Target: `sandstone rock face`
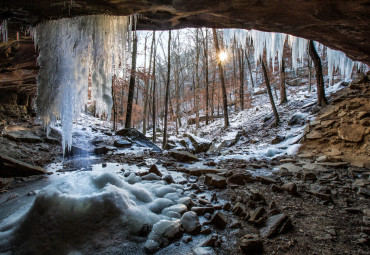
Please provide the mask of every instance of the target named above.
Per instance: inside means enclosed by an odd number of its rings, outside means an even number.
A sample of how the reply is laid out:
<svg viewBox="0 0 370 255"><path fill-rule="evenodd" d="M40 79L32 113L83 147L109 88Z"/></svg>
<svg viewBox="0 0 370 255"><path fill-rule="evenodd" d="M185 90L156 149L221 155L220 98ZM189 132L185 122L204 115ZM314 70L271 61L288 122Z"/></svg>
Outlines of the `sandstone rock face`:
<svg viewBox="0 0 370 255"><path fill-rule="evenodd" d="M210 27L255 29L267 31L281 32L316 40L332 48L343 51L353 58L370 64L370 43L368 36L370 25L370 19L368 3L361 0L349 1L345 0L327 1L298 1L280 0L258 1L236 0L229 1L217 0L179 0L173 1L155 0L151 1L141 0L134 1L118 0L102 0L98 1L78 0L71 2L60 0L39 0L36 6L33 1L21 0L15 1L3 1L0 5L0 17L16 17L28 23L35 23L45 20L83 15L99 14L125 15L137 13L142 16L137 27L141 29L163 29L206 26Z"/></svg>
<svg viewBox="0 0 370 255"><path fill-rule="evenodd" d="M344 140L351 142L360 142L362 139L365 132L365 128L359 125L342 125L338 130L339 137Z"/></svg>

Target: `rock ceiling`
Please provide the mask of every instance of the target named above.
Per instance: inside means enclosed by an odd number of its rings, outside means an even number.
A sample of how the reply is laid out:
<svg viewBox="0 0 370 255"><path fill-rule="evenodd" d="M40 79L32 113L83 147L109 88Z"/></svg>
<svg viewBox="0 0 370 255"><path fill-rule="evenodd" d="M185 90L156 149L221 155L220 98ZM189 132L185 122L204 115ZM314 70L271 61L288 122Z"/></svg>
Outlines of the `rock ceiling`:
<svg viewBox="0 0 370 255"><path fill-rule="evenodd" d="M35 0L19 0L15 1L0 1L0 19L10 18L10 22L21 24L34 24L44 20L83 15L100 14L127 15L136 13L141 14L138 25L138 29L171 29L191 27L243 28L286 33L318 41L329 47L345 52L350 58L370 64L370 1L362 0L239 0L156 0L149 1L143 0Z"/></svg>

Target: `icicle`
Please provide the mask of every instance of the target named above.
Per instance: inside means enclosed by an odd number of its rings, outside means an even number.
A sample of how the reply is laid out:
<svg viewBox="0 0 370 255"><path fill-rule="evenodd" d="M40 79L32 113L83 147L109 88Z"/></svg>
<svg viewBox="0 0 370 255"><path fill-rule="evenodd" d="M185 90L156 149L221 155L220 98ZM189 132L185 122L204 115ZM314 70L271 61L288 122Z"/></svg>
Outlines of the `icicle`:
<svg viewBox="0 0 370 255"><path fill-rule="evenodd" d="M343 78L347 81L351 78L352 71L355 64L355 62L350 59L342 52L330 49L331 48L327 47L328 68L328 73L330 84L331 82L333 77L333 73L337 70L338 70Z"/></svg>
<svg viewBox="0 0 370 255"><path fill-rule="evenodd" d="M101 15L97 15L66 19L54 20L38 25L32 34L40 51L38 61L40 68L37 79L38 86L37 111L46 126L57 119L61 120L62 125L63 147L63 153L66 147L70 150L72 143L72 130L73 122L84 108L88 100L88 85L89 69L92 73L92 96L96 101L96 112L100 115L106 112L109 120L112 106L111 90L113 74L122 77L122 73L119 69L121 63L125 63L125 55L129 18Z"/></svg>
<svg viewBox="0 0 370 255"><path fill-rule="evenodd" d="M4 42L8 42L8 25L7 20L3 20L0 26L0 36L2 36L2 41Z"/></svg>
<svg viewBox="0 0 370 255"><path fill-rule="evenodd" d="M289 42L291 46L292 50L292 64L293 70L297 71L297 68L302 66L304 62L304 57L306 56L307 52L307 50L308 40L303 38L296 37L291 35L289 35Z"/></svg>

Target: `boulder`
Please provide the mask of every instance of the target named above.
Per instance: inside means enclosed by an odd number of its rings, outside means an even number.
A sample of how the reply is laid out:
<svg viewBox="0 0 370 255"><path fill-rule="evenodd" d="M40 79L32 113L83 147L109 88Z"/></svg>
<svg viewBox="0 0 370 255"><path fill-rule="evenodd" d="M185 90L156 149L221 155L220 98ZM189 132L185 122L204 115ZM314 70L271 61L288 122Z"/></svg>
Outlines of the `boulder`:
<svg viewBox="0 0 370 255"><path fill-rule="evenodd" d="M297 195L298 194L297 191L297 185L293 182L288 182L290 183L285 183L285 184L281 186L281 188L287 191L291 194L293 195Z"/></svg>
<svg viewBox="0 0 370 255"><path fill-rule="evenodd" d="M212 214L214 212L214 208L212 207L193 207L192 206L191 211L195 212L198 216L204 215L204 214L208 213Z"/></svg>
<svg viewBox="0 0 370 255"><path fill-rule="evenodd" d="M279 215L275 215L268 218L264 227L260 229L260 233L263 238L269 238L275 236L275 235L284 233L292 228L292 224L291 221L287 215L283 214L277 214Z"/></svg>
<svg viewBox="0 0 370 255"><path fill-rule="evenodd" d="M177 161L182 162L189 162L198 161L198 158L194 155L191 153L186 151L172 150L174 151L170 151L170 156L177 160Z"/></svg>
<svg viewBox="0 0 370 255"><path fill-rule="evenodd" d="M130 141L125 139L121 139L119 140L115 140L114 142L114 146L118 147L119 148L126 148L131 147L133 143Z"/></svg>
<svg viewBox="0 0 370 255"><path fill-rule="evenodd" d="M225 188L227 185L226 178L216 174L208 174L205 176L205 180L204 183L209 186L212 186L218 188Z"/></svg>
<svg viewBox="0 0 370 255"><path fill-rule="evenodd" d="M217 212L212 218L211 220L211 224L215 225L217 228L224 229L226 226L228 222L227 217L228 216L221 212Z"/></svg>
<svg viewBox="0 0 370 255"><path fill-rule="evenodd" d="M211 146L212 144L212 142L206 139L198 137L194 135L188 134L184 134L184 136L189 138L194 148L194 152L196 153L207 152Z"/></svg>
<svg viewBox="0 0 370 255"><path fill-rule="evenodd" d="M201 226L199 220L199 219L196 213L192 211L191 211L183 214L183 215L181 218L180 222L186 234L187 233L193 235L197 235L200 231L201 230Z"/></svg>
<svg viewBox="0 0 370 255"><path fill-rule="evenodd" d="M34 175L46 174L46 172L43 168L36 166L31 165L26 163L12 158L2 154L0 154L0 176L5 177L24 177Z"/></svg>
<svg viewBox="0 0 370 255"><path fill-rule="evenodd" d="M129 140L141 147L147 147L152 148L153 151L157 152L161 152L163 151L143 134L137 130L133 128L128 128L126 129L122 129L116 132L116 135L119 135L127 138L127 140Z"/></svg>
<svg viewBox="0 0 370 255"><path fill-rule="evenodd" d="M305 124L307 116L307 114L305 114L298 112L299 113L295 113L290 119L289 118L288 125L292 126L296 125L300 125L300 126Z"/></svg>
<svg viewBox="0 0 370 255"><path fill-rule="evenodd" d="M240 239L240 243L239 246L243 253L246 254L258 254L262 253L263 249L263 242L259 237L258 235L248 234L247 234Z"/></svg>
<svg viewBox="0 0 370 255"><path fill-rule="evenodd" d="M232 133L227 136L227 138L222 141L220 146L219 147L221 148L230 147L234 145L239 141L242 136L242 132L238 131L240 132L234 133Z"/></svg>
<svg viewBox="0 0 370 255"><path fill-rule="evenodd" d="M252 183L256 181L256 179L252 176L249 174L236 174L229 177L228 176L227 182L231 184L241 185L245 185L247 183Z"/></svg>
<svg viewBox="0 0 370 255"><path fill-rule="evenodd" d="M154 164L150 167L149 172L149 173L153 173L161 177L162 177L162 173L159 171L158 167Z"/></svg>

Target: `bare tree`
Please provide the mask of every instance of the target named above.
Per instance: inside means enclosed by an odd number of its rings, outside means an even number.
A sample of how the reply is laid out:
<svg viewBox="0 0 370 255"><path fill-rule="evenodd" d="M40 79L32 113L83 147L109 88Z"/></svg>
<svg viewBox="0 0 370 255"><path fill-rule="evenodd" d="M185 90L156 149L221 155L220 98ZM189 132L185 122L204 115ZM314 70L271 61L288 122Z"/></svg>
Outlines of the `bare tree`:
<svg viewBox="0 0 370 255"><path fill-rule="evenodd" d="M153 135L152 139L155 144L156 140L156 75L156 69L155 71L156 63L156 53L157 47L158 46L154 45L153 64L153 71L152 75L153 79L152 92L152 119L153 131ZM153 39L155 42L155 31L153 34Z"/></svg>
<svg viewBox="0 0 370 255"><path fill-rule="evenodd" d="M240 109L243 110L244 110L244 57L243 50L240 46L240 49L238 49L239 70L240 88L239 92L240 102Z"/></svg>
<svg viewBox="0 0 370 255"><path fill-rule="evenodd" d="M318 104L319 106L323 106L327 105L327 100L325 96L325 90L323 77L321 60L315 48L314 44L312 40L310 40L309 43L309 54L311 58L314 63L316 73L317 87L317 96Z"/></svg>
<svg viewBox="0 0 370 255"><path fill-rule="evenodd" d="M275 118L275 125L278 125L279 121L279 117L278 114L274 101L271 89L270 83L268 77L267 72L263 59L261 58L262 69L264 76L267 89L268 94Z"/></svg>
<svg viewBox="0 0 370 255"><path fill-rule="evenodd" d="M136 67L137 49L137 38L136 31L134 31L133 38L133 42L132 61L131 73L130 77L129 90L128 96L127 109L126 115L125 128L131 128L132 107L134 94L135 86Z"/></svg>
<svg viewBox="0 0 370 255"><path fill-rule="evenodd" d="M227 127L230 125L228 116L228 112L227 95L224 77L224 73L221 61L218 61L218 65L219 75L221 83L222 95L223 100L224 120L224 126ZM213 35L215 46L217 56L219 56L220 52L216 29L212 28Z"/></svg>
<svg viewBox="0 0 370 255"><path fill-rule="evenodd" d="M285 83L285 65L284 60L283 58L281 62L280 79L280 105L281 105L287 102L286 86Z"/></svg>
<svg viewBox="0 0 370 255"><path fill-rule="evenodd" d="M203 42L204 56L204 60L205 78L206 96L206 125L210 124L209 123L209 79L208 75L209 77L208 71L209 73L208 66L208 30L206 27L205 32L205 36L203 36Z"/></svg>
<svg viewBox="0 0 370 255"><path fill-rule="evenodd" d="M168 114L168 109L169 93L170 75L170 62L171 64L170 58L171 40L171 30L169 30L168 47L168 57L167 68L168 66L167 74L166 89L165 100L165 104L164 123L164 130L162 147L163 149L166 147L167 143L167 128L168 122L167 124Z"/></svg>

